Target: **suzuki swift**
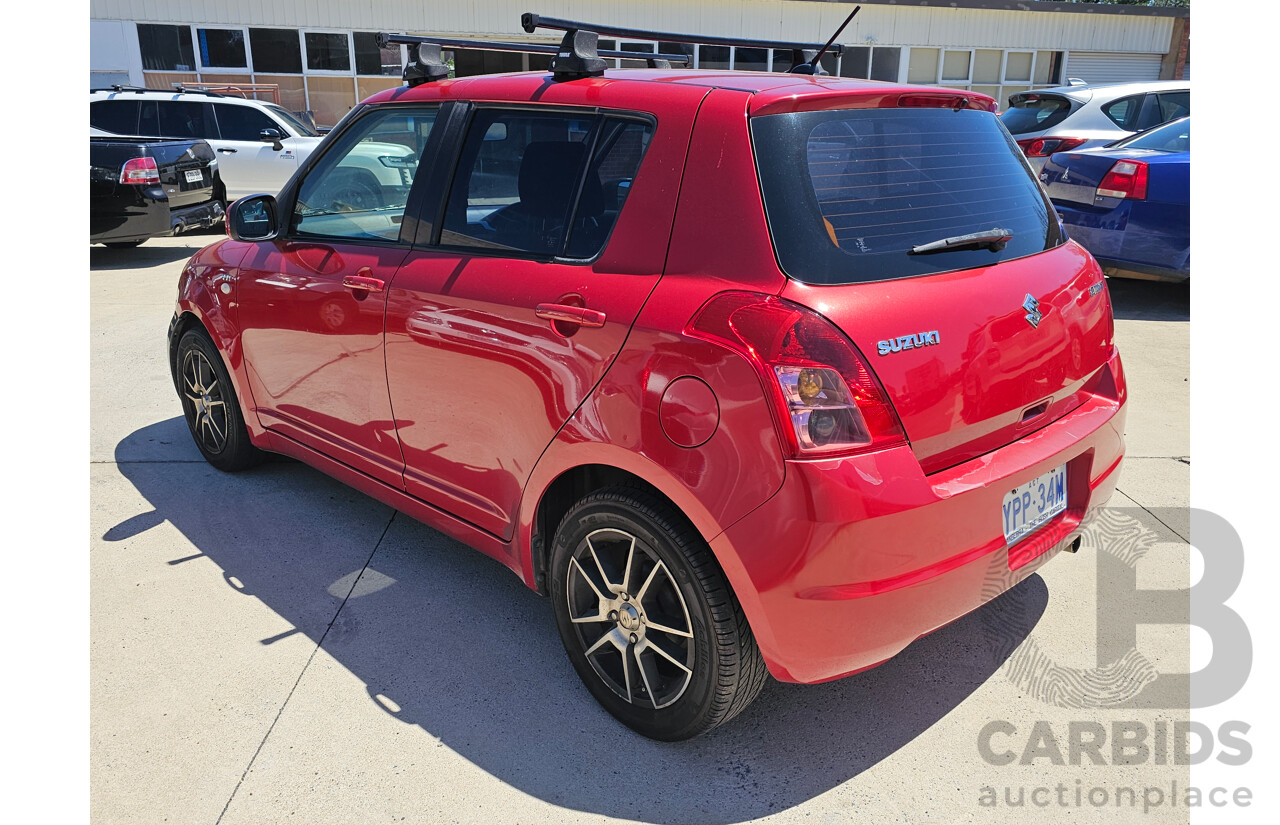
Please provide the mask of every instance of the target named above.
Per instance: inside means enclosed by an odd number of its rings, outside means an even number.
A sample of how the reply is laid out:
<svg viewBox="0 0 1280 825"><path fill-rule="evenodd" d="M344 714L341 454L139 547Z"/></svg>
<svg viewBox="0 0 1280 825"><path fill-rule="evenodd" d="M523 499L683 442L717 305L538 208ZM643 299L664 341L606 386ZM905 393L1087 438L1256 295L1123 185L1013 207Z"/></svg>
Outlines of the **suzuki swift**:
<svg viewBox="0 0 1280 825"><path fill-rule="evenodd" d="M294 457L502 562L548 600L567 654L588 690L615 717L646 736L674 741L703 733L742 712L770 676L786 682L817 683L869 669L1016 584L1063 550L1077 549L1083 523L1114 491L1121 462L1126 391L1106 284L1095 260L1068 237L990 98L977 93L801 74L605 68L563 46L550 71L437 80L424 57L406 73L422 81L374 95L347 115L280 193L233 203L226 238L198 252L182 271L168 345L174 381L195 443L215 468L244 471L270 452ZM370 146L391 175L369 173Z"/></svg>

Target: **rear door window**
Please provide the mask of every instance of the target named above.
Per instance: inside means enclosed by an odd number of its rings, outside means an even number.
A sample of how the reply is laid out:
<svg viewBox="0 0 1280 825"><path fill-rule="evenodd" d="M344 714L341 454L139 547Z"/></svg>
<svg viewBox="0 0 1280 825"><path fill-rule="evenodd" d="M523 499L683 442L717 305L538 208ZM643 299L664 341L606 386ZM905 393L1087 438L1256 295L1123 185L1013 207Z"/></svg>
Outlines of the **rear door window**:
<svg viewBox="0 0 1280 825"><path fill-rule="evenodd" d="M159 109L159 134L169 137L211 139L217 139L217 134L209 117L205 104L197 102L179 101L161 101Z"/></svg>
<svg viewBox="0 0 1280 825"><path fill-rule="evenodd" d="M811 112L765 116L752 120L752 135L771 234L781 267L791 277L808 284L842 284L885 280L988 265L1039 252L1063 241L1051 208L1014 142L993 113L973 110L915 108ZM948 238L998 229L1013 235L1002 251L972 247L935 254L911 254L913 247Z"/></svg>
<svg viewBox="0 0 1280 825"><path fill-rule="evenodd" d="M1011 107L1001 114L1001 118L1009 132L1015 135L1041 131L1051 128L1064 120L1071 111L1071 101L1065 97L1054 95L1014 95L1011 100Z"/></svg>
<svg viewBox="0 0 1280 825"><path fill-rule="evenodd" d="M1138 131L1140 127L1143 104L1145 95L1135 95L1116 100L1102 106L1102 111L1116 126L1127 131Z"/></svg>
<svg viewBox="0 0 1280 825"><path fill-rule="evenodd" d="M580 259L592 258L602 249L624 203L652 133L652 124L644 120L602 116L594 113L536 112L508 109L480 109L472 122L450 193L440 244L538 256L564 256Z"/></svg>
<svg viewBox="0 0 1280 825"><path fill-rule="evenodd" d="M121 135L138 135L138 120L139 100L107 100L91 102L90 125L95 128Z"/></svg>
<svg viewBox="0 0 1280 825"><path fill-rule="evenodd" d="M1159 93L1158 97L1161 122L1167 122L1190 114L1190 95L1189 91Z"/></svg>

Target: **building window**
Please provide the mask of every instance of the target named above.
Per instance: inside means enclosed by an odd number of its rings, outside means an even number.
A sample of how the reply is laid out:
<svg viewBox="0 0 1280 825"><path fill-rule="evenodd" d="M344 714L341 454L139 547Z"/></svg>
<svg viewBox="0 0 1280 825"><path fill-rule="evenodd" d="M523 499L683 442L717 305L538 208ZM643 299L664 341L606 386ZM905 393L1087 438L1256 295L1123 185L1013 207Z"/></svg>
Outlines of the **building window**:
<svg viewBox="0 0 1280 825"><path fill-rule="evenodd" d="M302 74L302 64L299 34L296 29L249 28L250 51L252 55L255 72Z"/></svg>
<svg viewBox="0 0 1280 825"><path fill-rule="evenodd" d="M908 82L969 90L991 96L1004 108L1010 95L1060 84L1063 61L1063 52L989 49L948 49L915 47L910 50L908 61ZM849 62L850 52L846 50L845 61Z"/></svg>
<svg viewBox="0 0 1280 825"><path fill-rule="evenodd" d="M379 76L401 76L403 69L401 48L397 43L384 48L379 48L376 41L376 34L368 32L355 32L353 36L354 40L356 71L358 75Z"/></svg>
<svg viewBox="0 0 1280 825"><path fill-rule="evenodd" d="M199 44L201 66L208 68L225 68L246 69L247 63L243 29L197 29L197 37Z"/></svg>
<svg viewBox="0 0 1280 825"><path fill-rule="evenodd" d="M152 71L195 71L196 67L190 26L138 24L137 28L141 55L144 69Z"/></svg>
<svg viewBox="0 0 1280 825"><path fill-rule="evenodd" d="M304 36L307 56L307 70L315 71L350 72L352 67L347 33L306 32Z"/></svg>

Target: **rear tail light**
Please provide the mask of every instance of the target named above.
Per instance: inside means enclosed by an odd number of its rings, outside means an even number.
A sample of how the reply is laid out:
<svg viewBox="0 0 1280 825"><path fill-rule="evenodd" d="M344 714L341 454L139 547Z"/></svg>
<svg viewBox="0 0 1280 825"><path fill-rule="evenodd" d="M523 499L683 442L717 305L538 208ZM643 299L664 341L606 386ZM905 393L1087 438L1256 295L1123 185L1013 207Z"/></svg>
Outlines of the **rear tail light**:
<svg viewBox="0 0 1280 825"><path fill-rule="evenodd" d="M1058 152L1070 151L1079 147L1086 142L1088 138L1079 138L1068 137L1064 138L1039 138L1018 140L1017 144L1023 149L1025 155L1029 157L1046 157Z"/></svg>
<svg viewBox="0 0 1280 825"><path fill-rule="evenodd" d="M131 159L125 163L121 171L120 184L160 185L160 178L156 162L153 157L140 157Z"/></svg>
<svg viewBox="0 0 1280 825"><path fill-rule="evenodd" d="M1148 166L1145 162L1133 160L1120 160L1115 163L1100 182L1096 192L1098 196L1141 200L1146 198L1148 181Z"/></svg>
<svg viewBox="0 0 1280 825"><path fill-rule="evenodd" d="M724 345L745 356L756 368L773 403L783 441L792 457L824 456L869 451L906 443L903 428L888 397L862 356L837 328L817 313L777 297L745 292L726 292L713 298L698 312L685 333Z"/></svg>

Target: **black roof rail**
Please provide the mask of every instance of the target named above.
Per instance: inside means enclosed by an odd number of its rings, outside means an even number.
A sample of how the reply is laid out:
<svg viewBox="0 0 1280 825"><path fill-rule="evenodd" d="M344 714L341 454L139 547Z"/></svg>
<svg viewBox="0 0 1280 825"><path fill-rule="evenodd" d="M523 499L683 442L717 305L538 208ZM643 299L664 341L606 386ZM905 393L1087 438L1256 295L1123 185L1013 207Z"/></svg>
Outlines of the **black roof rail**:
<svg viewBox="0 0 1280 825"><path fill-rule="evenodd" d="M843 45L833 43L835 37L825 45L784 41L771 41L707 35L694 35L620 27L553 18L527 12L521 18L522 28L529 34L540 28L565 31L561 57L570 57L562 53L576 44L575 36L583 33L655 41L782 50L792 52L792 72L809 74L822 73L815 62L826 52L839 56L843 51ZM573 57L577 57L576 49L570 48ZM845 21L846 26L858 8ZM844 29L843 24L836 35Z"/></svg>
<svg viewBox="0 0 1280 825"><path fill-rule="evenodd" d="M381 32L376 37L379 48L394 44L406 44L412 47L410 60L404 71L404 79L411 86L442 80L447 77L449 70L443 59L442 49L462 49L516 53L545 54L553 56L553 71L555 71L555 59L560 59L563 48L554 45L422 36ZM597 51L593 42L590 55L600 61L599 71L583 74L600 74L605 67L602 57L645 60L651 68L671 68L671 63L689 63L689 56L684 54L658 54L612 50Z"/></svg>
<svg viewBox="0 0 1280 825"><path fill-rule="evenodd" d="M128 91L139 92L157 91L152 89L127 85L121 85L117 84L109 87L90 88L90 92L124 92Z"/></svg>

